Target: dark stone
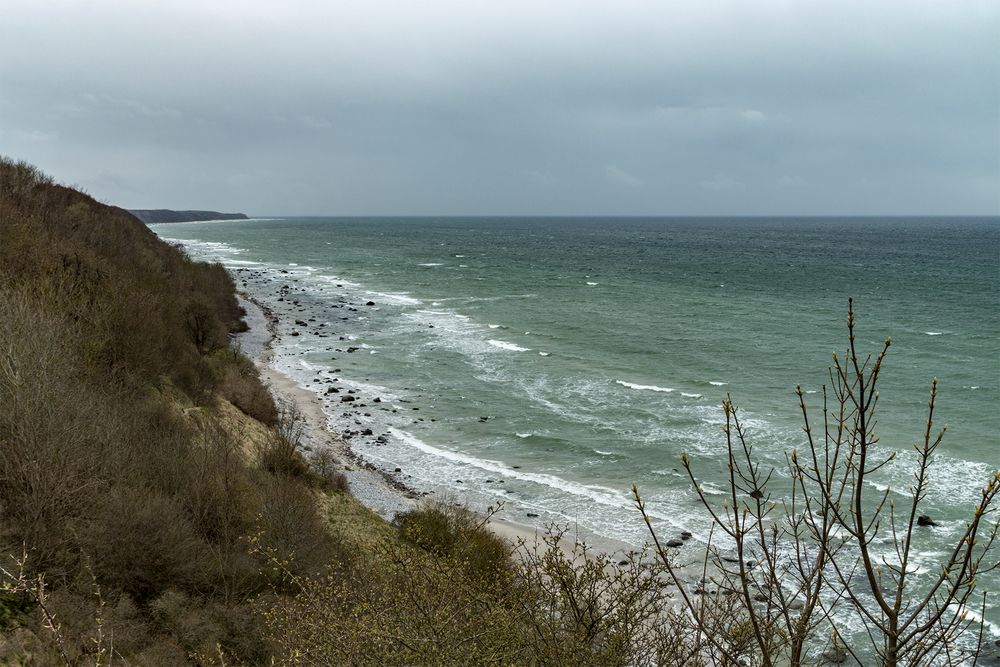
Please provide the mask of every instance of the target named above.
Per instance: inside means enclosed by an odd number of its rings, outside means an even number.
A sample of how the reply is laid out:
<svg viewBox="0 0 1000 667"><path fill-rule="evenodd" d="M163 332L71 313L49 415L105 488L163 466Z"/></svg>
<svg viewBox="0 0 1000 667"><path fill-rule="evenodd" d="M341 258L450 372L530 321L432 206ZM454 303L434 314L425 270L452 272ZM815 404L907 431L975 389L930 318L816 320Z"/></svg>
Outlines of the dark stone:
<svg viewBox="0 0 1000 667"><path fill-rule="evenodd" d="M364 429L361 433L361 435L368 436L369 436L373 435L373 431L369 428L370 429Z"/></svg>
<svg viewBox="0 0 1000 667"><path fill-rule="evenodd" d="M353 353L359 350L360 348L352 346L353 347L348 347L346 351L349 353Z"/></svg>
<svg viewBox="0 0 1000 667"><path fill-rule="evenodd" d="M297 331L293 330L290 334L290 336L298 336L301 334Z"/></svg>
<svg viewBox="0 0 1000 667"><path fill-rule="evenodd" d="M529 513L531 512L525 514L527 515L525 516L533 518L537 518L539 515L535 513Z"/></svg>
<svg viewBox="0 0 1000 667"><path fill-rule="evenodd" d="M377 397L373 399L374 404L375 403L380 403L382 402L380 397Z"/></svg>
<svg viewBox="0 0 1000 667"><path fill-rule="evenodd" d="M996 667L1000 666L1000 640L985 640L981 646L980 657L976 664L985 667Z"/></svg>
<svg viewBox="0 0 1000 667"><path fill-rule="evenodd" d="M669 548L678 548L684 545L684 541L677 539L670 539L665 545Z"/></svg>
<svg viewBox="0 0 1000 667"><path fill-rule="evenodd" d="M328 394L339 393L339 389L331 386L327 388L326 394Z"/></svg>
<svg viewBox="0 0 1000 667"><path fill-rule="evenodd" d="M401 469L400 467L396 467L394 470L395 473L399 473L403 471Z"/></svg>
<svg viewBox="0 0 1000 667"><path fill-rule="evenodd" d="M848 657L847 653L843 648L836 646L829 649L820 656L825 664L842 664L846 662Z"/></svg>
<svg viewBox="0 0 1000 667"><path fill-rule="evenodd" d="M374 301L368 301L366 304L366 306L372 306L376 305Z"/></svg>
<svg viewBox="0 0 1000 667"><path fill-rule="evenodd" d="M356 400L355 396L350 395L346 395L341 398L341 402L352 402Z"/></svg>
<svg viewBox="0 0 1000 667"><path fill-rule="evenodd" d="M936 522L927 515L922 515L918 517L917 522L918 526L937 526Z"/></svg>
<svg viewBox="0 0 1000 667"><path fill-rule="evenodd" d="M480 416L479 419L480 422L486 422L491 418L488 416Z"/></svg>

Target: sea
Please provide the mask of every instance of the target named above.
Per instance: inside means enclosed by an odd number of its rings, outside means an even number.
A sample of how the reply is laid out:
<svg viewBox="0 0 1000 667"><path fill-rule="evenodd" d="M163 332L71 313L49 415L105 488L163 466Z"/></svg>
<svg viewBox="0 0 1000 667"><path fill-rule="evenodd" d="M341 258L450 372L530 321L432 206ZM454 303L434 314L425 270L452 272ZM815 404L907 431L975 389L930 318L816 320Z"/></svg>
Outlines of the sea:
<svg viewBox="0 0 1000 667"><path fill-rule="evenodd" d="M154 231L198 259L223 263L239 287L279 316L274 365L323 398L332 430L346 434L356 453L420 493L481 509L500 506L499 516L531 526L566 525L581 536L639 546L651 538L629 490L637 484L661 540L692 534L680 553L708 540L710 519L679 459L686 453L707 501L720 508L728 492L723 400L732 399L756 458L773 474L768 487L775 501L789 498L788 452L806 448L796 386L801 386L815 433L822 427L823 396L834 354L846 358L848 299L853 297L857 346L863 355L879 353L887 337L892 340L880 377L876 454L896 457L867 480L871 499L885 493L898 508L906 504L925 430L932 378L939 380L933 431L947 424L920 511L938 524L916 530L916 575L930 577L964 529L985 484L1000 466L1000 217L787 218L705 218L277 217L247 220L153 225ZM987 636L1000 637L1000 606L994 598L985 613ZM1000 578L984 576L979 586L1000 595ZM884 536L876 545L888 554L892 545Z"/></svg>

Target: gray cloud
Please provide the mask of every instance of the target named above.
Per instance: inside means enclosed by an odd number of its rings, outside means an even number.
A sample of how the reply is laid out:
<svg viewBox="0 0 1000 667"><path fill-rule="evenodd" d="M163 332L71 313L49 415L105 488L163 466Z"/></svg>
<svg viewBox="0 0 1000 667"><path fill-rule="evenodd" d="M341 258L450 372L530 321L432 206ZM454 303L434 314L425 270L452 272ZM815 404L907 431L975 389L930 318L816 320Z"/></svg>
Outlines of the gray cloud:
<svg viewBox="0 0 1000 667"><path fill-rule="evenodd" d="M510 3L260 1L93 2L7 0L0 28L0 153L27 160L107 201L129 206L233 209L265 214L645 214L1000 213L1000 49L1000 8L993 2L738 2L734 0Z"/></svg>

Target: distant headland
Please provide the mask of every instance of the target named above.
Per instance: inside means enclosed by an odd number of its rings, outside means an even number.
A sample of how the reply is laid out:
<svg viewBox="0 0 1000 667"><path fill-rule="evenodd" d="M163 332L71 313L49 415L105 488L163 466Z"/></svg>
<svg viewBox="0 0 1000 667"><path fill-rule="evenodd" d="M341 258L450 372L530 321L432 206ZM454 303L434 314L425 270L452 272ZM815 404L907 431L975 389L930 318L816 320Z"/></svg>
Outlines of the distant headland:
<svg viewBox="0 0 1000 667"><path fill-rule="evenodd" d="M166 209L130 209L129 212L147 224L184 222L214 220L242 220L249 219L245 213L223 213L214 211L192 210L186 210L178 211Z"/></svg>

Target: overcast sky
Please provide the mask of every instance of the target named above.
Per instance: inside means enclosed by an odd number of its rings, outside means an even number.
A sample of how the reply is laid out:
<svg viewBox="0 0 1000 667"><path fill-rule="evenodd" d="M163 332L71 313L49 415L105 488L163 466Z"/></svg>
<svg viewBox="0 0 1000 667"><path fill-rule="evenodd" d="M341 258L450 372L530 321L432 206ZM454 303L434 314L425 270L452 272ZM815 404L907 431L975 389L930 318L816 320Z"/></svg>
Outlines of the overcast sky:
<svg viewBox="0 0 1000 667"><path fill-rule="evenodd" d="M1000 1L801 1L466 1L179 0L135 1L4 0L0 20L0 154L29 161L64 182L82 187L100 200L129 207L205 208L261 214L570 214L1000 214Z"/></svg>

